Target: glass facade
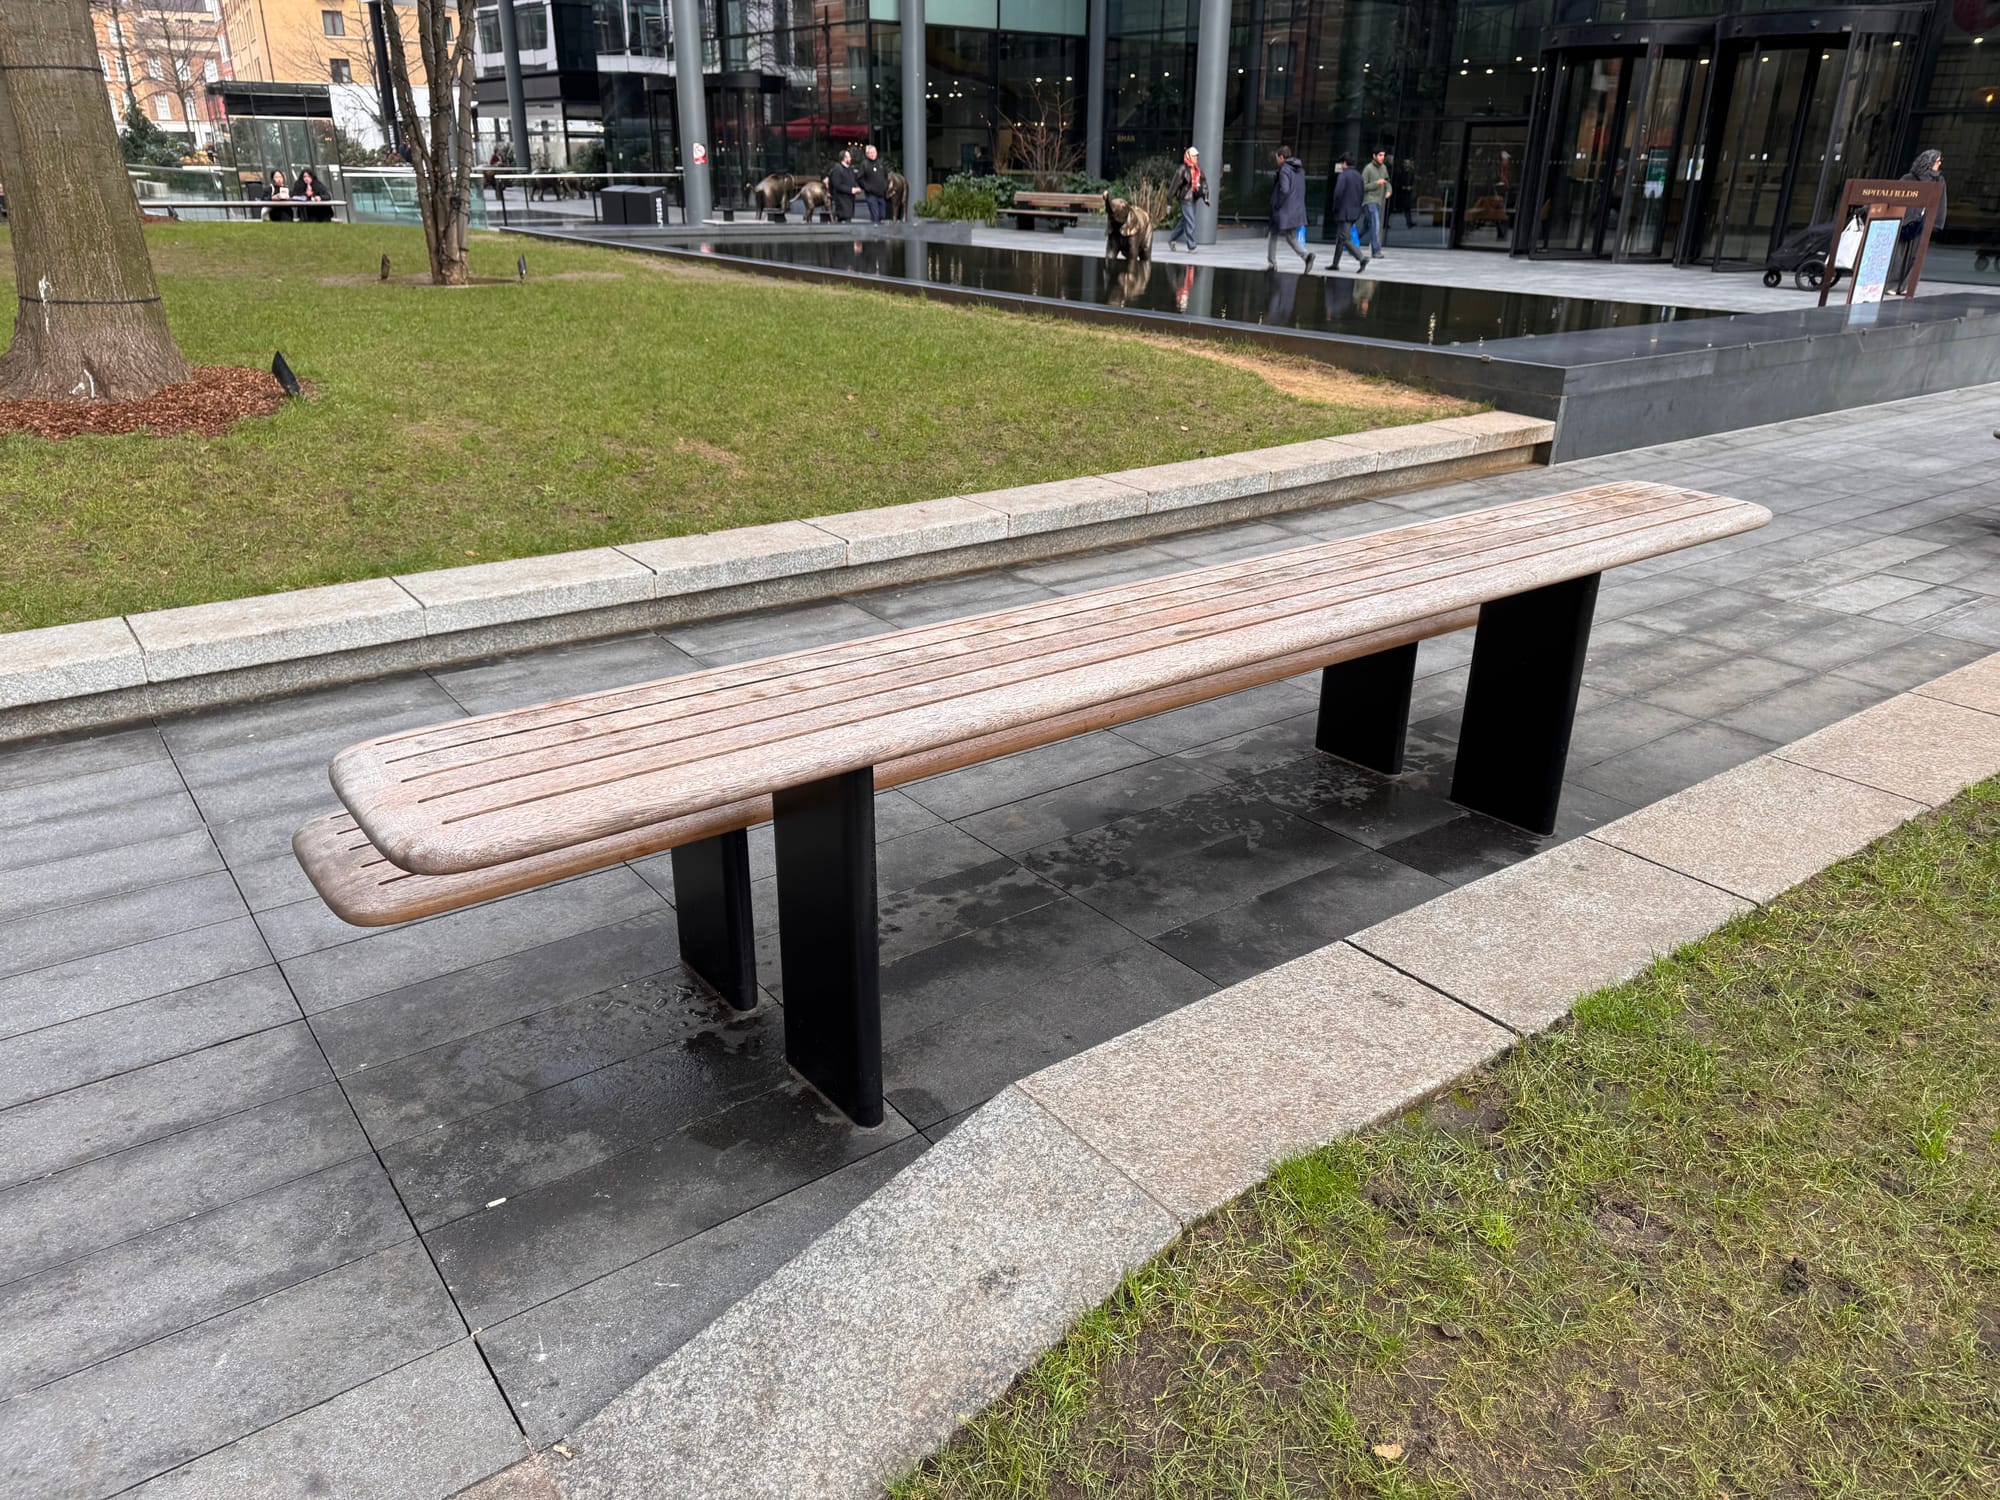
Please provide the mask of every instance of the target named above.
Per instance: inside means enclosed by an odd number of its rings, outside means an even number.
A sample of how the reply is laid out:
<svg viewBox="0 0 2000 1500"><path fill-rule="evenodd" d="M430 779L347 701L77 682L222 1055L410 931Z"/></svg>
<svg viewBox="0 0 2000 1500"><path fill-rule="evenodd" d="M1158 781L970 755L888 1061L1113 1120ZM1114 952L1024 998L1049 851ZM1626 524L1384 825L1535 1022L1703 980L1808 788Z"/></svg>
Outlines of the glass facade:
<svg viewBox="0 0 2000 1500"><path fill-rule="evenodd" d="M1102 102L1102 170L1115 180L1189 145L1199 69L1219 71L1225 103L1222 159L1210 164L1224 221L1254 222L1263 212L1273 151L1289 144L1307 164L1312 214L1322 220L1335 156L1386 150L1394 187L1387 227L1389 242L1526 254L1756 267L1783 237L1829 216L1847 176L1900 175L1920 148L1943 151L1951 205L1925 275L2000 279L2000 0L1799 9L1747 0L1232 0L1227 56L1212 63L1198 55L1199 0L1104 0L1104 76L1087 78L1089 0L930 0L925 19L926 178L1021 165L1052 121L1082 162L1091 88ZM703 60L717 203L742 205L750 185L769 171L820 171L842 147L872 141L902 167L900 0L703 0ZM522 45L553 73L574 73L588 85L530 92L531 110L559 111L558 138L600 140L613 167L660 170L675 163L671 16L663 0L521 0ZM486 11L478 33L483 132L505 114ZM588 14L589 60L565 51L564 10Z"/></svg>

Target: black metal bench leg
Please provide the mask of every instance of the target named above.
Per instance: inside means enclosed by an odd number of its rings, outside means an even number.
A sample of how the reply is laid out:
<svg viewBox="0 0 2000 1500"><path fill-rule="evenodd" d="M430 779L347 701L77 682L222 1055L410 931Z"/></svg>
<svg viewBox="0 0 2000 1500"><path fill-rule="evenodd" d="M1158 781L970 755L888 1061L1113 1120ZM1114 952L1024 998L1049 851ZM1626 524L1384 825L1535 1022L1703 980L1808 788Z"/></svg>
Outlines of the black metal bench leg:
<svg viewBox="0 0 2000 1500"><path fill-rule="evenodd" d="M683 965L711 986L736 1010L751 1010L758 1004L747 833L740 829L671 850L679 949Z"/></svg>
<svg viewBox="0 0 2000 1500"><path fill-rule="evenodd" d="M883 1116L873 770L864 769L775 793L774 810L786 1052L790 1064L856 1123L865 1127L881 1124Z"/></svg>
<svg viewBox="0 0 2000 1500"><path fill-rule="evenodd" d="M1323 670L1315 740L1317 749L1391 776L1403 769L1406 734L1418 646L1414 643L1332 665Z"/></svg>
<svg viewBox="0 0 2000 1500"><path fill-rule="evenodd" d="M1542 835L1554 829L1599 580L1596 574L1483 604L1479 616L1451 796L1459 803Z"/></svg>

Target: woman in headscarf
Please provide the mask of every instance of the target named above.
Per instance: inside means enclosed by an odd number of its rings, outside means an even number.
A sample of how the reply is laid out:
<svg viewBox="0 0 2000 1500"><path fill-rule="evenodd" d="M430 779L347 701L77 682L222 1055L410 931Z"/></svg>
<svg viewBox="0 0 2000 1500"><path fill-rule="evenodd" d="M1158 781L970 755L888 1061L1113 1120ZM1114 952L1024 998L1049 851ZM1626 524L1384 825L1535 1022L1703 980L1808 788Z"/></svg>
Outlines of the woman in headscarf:
<svg viewBox="0 0 2000 1500"><path fill-rule="evenodd" d="M1170 248L1185 236L1187 250L1192 254L1196 249L1195 204L1209 201L1210 195L1207 181L1200 167L1197 148L1190 146L1185 151L1183 160L1169 187L1169 200L1180 208L1180 218L1169 239Z"/></svg>
<svg viewBox="0 0 2000 1500"><path fill-rule="evenodd" d="M1908 295L1906 285L1915 266L1919 246L1923 241L1926 215L1921 212L1906 218L1899 232L1897 249L1892 275L1892 284L1897 295ZM1940 191L1931 232L1933 236L1944 228L1946 217L1946 188L1942 168L1943 159L1940 150L1926 149L1919 153L1901 180L1936 183Z"/></svg>

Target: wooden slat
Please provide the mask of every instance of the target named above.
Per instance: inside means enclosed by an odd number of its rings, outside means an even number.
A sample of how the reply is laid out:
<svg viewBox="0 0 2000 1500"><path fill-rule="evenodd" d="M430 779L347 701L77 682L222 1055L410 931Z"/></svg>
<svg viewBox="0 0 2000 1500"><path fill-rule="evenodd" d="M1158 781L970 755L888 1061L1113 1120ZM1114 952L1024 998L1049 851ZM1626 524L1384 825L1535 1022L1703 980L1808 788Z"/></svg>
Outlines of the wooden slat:
<svg viewBox="0 0 2000 1500"><path fill-rule="evenodd" d="M762 796L734 805L633 830L521 860L451 875L419 875L399 868L377 850L346 810L322 816L295 833L294 854L324 901L343 920L361 926L389 925L458 909L769 820L771 797ZM1357 637L1293 657L1275 658L1225 676L1189 681L1169 690L1155 690L998 735L983 737L876 767L875 784L881 790L1287 678L1350 659L1473 626L1478 610L1469 609L1377 636Z"/></svg>
<svg viewBox="0 0 2000 1500"><path fill-rule="evenodd" d="M539 710L373 741L345 752L334 763L335 788L376 847L402 868L429 875L457 875L671 822L841 772L915 758L990 737L1014 734L1133 698L1313 654L1354 636L1376 637L1493 599L1763 525L1769 513L1734 500L1664 486L1621 485L1429 522L1177 576L736 668L724 668Z"/></svg>

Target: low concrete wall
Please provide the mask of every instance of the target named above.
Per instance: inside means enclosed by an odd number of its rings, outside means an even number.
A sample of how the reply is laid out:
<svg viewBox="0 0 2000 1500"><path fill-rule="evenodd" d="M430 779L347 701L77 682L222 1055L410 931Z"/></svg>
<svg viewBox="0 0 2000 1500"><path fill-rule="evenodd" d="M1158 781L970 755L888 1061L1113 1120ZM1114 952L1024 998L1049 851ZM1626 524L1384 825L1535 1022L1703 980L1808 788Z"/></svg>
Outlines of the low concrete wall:
<svg viewBox="0 0 2000 1500"><path fill-rule="evenodd" d="M625 633L1075 552L1243 519L1371 497L1545 461L1553 428L1540 419L1492 412L1212 458L776 524L362 581L0 635L0 743L510 653L549 644Z"/></svg>

